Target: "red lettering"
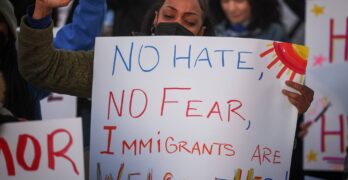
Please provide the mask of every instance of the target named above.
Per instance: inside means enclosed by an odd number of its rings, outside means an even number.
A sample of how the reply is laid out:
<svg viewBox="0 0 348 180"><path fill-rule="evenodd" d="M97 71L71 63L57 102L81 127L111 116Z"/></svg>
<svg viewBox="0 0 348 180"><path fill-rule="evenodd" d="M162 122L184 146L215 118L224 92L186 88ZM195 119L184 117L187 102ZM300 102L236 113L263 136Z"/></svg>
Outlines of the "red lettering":
<svg viewBox="0 0 348 180"><path fill-rule="evenodd" d="M73 139L69 131L68 131L64 129L58 129L49 134L47 139L48 157L48 166L49 168L54 170L55 168L55 157L60 157L64 158L69 161L72 165L75 173L78 175L79 175L78 169L77 169L76 165L72 159L66 155L64 154L66 154L73 143ZM68 144L62 149L58 151L55 151L54 148L54 136L58 134L59 133L64 133L68 135L69 139Z"/></svg>
<svg viewBox="0 0 348 180"><path fill-rule="evenodd" d="M206 144L203 144L202 154L203 152L203 155L206 151L210 156L212 153L213 149L213 145L210 146L210 148L209 150Z"/></svg>
<svg viewBox="0 0 348 180"><path fill-rule="evenodd" d="M131 93L130 102L129 108L129 112L131 116L131 117L136 118L138 118L142 116L146 110L147 109L148 99L147 95L143 90L139 89L133 89ZM132 111L132 107L134 94L137 91L139 91L144 95L145 99L145 104L143 108L142 112L141 112L137 115L133 115Z"/></svg>
<svg viewBox="0 0 348 180"><path fill-rule="evenodd" d="M207 118L211 118L210 117L213 113L217 113L218 114L221 121L223 120L220 109L219 104L218 102L215 102L213 106L207 116ZM217 108L217 110L214 109Z"/></svg>
<svg viewBox="0 0 348 180"><path fill-rule="evenodd" d="M340 152L343 153L344 151L344 122L343 115L340 115L339 124L340 129L337 131L326 131L326 119L325 115L322 115L321 120L321 150L322 152L326 152L326 148L325 137L328 136L338 136L340 140Z"/></svg>
<svg viewBox="0 0 348 180"><path fill-rule="evenodd" d="M332 63L334 58L334 41L337 40L344 39L345 41L345 51L344 55L345 61L348 61L348 18L347 16L346 23L346 34L335 35L334 32L334 27L335 21L334 19L330 19L330 63Z"/></svg>
<svg viewBox="0 0 348 180"><path fill-rule="evenodd" d="M5 159L6 161L7 172L9 176L15 176L16 174L14 164L13 158L7 142L4 138L0 137L0 153L2 150Z"/></svg>
<svg viewBox="0 0 348 180"><path fill-rule="evenodd" d="M235 155L235 151L233 150L233 146L229 144L224 144L225 151L226 150L230 152L230 154L225 153L227 154L224 155L229 156L234 156Z"/></svg>
<svg viewBox="0 0 348 180"><path fill-rule="evenodd" d="M276 150L274 154L273 160L273 164L280 164L280 162L279 157L280 159L280 154L279 156L280 152L281 151ZM277 161L275 160L279 160L279 161Z"/></svg>
<svg viewBox="0 0 348 180"><path fill-rule="evenodd" d="M196 142L193 147L192 149L192 153L193 155L196 150L198 153L198 155L201 155L201 151L199 145L199 144L200 143Z"/></svg>
<svg viewBox="0 0 348 180"><path fill-rule="evenodd" d="M121 180L123 171L124 169L125 163L123 162L120 166L117 177L117 180Z"/></svg>
<svg viewBox="0 0 348 180"><path fill-rule="evenodd" d="M172 154L176 152L178 148L177 147L177 146L172 144L168 145L168 140L174 141L174 138L172 137L168 137L166 140L165 146L166 150L169 154ZM174 150L173 151L169 151L168 146L174 146Z"/></svg>
<svg viewBox="0 0 348 180"><path fill-rule="evenodd" d="M258 159L260 166L261 164L261 160L260 149L260 145L257 145L257 146L251 159L252 162L254 158L257 158Z"/></svg>
<svg viewBox="0 0 348 180"><path fill-rule="evenodd" d="M30 135L24 134L22 135L20 135L19 138L17 146L17 151L16 155L18 163L24 170L31 171L35 171L38 169L41 157L41 149L39 141L34 137ZM31 166L28 165L25 160L24 155L26 148L28 140L31 140L32 143L34 148L34 158L31 164Z"/></svg>
<svg viewBox="0 0 348 180"><path fill-rule="evenodd" d="M272 154L272 150L266 147L264 147L263 150L263 160L262 160L264 163L265 159L269 162L271 162L269 158L268 160L268 156Z"/></svg>
<svg viewBox="0 0 348 180"><path fill-rule="evenodd" d="M158 140L157 141L158 152L161 152L161 140L160 139ZM157 134L160 135L160 131L159 130Z"/></svg>
<svg viewBox="0 0 348 180"><path fill-rule="evenodd" d="M110 109L111 99L116 110L118 116L121 117L123 112L124 96L125 91L123 89L122 94L121 101L121 105L120 110L118 107L115 101L115 99L113 94L110 90L109 94L108 109L108 120L110 120Z"/></svg>
<svg viewBox="0 0 348 180"><path fill-rule="evenodd" d="M189 100L187 104L186 115L186 117L202 117L202 115L198 115L198 114L195 115L189 114L189 111L192 110L196 111L198 109L196 108L191 108L191 103L196 102L203 102L200 100Z"/></svg>
<svg viewBox="0 0 348 180"><path fill-rule="evenodd" d="M263 153L262 152L262 157L261 159L261 154L260 145L257 145L257 146L251 159L252 162L254 159L254 158L258 159L258 163L261 165L266 162L273 164L280 164L280 151L278 150L274 151L274 154L271 148L265 147L262 149ZM270 160L272 159L273 161Z"/></svg>
<svg viewBox="0 0 348 180"><path fill-rule="evenodd" d="M143 140L140 140L139 154L143 153L142 152L142 147L145 148L146 148L147 145L149 145L149 153L152 153L152 139L151 139L145 143L144 144Z"/></svg>
<svg viewBox="0 0 348 180"><path fill-rule="evenodd" d="M222 144L220 143L214 143L212 144L218 145L218 155L221 155L221 148Z"/></svg>
<svg viewBox="0 0 348 180"><path fill-rule="evenodd" d="M191 90L191 88L164 88L163 96L162 100L161 109L161 116L163 116L164 112L164 107L165 103L178 103L178 101L176 101L170 100L172 101L167 100L167 91L178 90Z"/></svg>
<svg viewBox="0 0 348 180"><path fill-rule="evenodd" d="M180 141L179 144L179 152L181 152L183 148L186 152L187 152L191 154L193 153L188 149L186 148L187 142L185 141Z"/></svg>
<svg viewBox="0 0 348 180"><path fill-rule="evenodd" d="M130 146L127 142L128 141L123 140L125 141L122 141L122 154L125 154L125 148L128 148L126 149L131 150L132 146L134 150L133 153L135 156L136 154L137 145L136 147L137 141L135 140L134 139Z"/></svg>
<svg viewBox="0 0 348 180"><path fill-rule="evenodd" d="M231 112L237 115L243 120L245 120L245 118L237 112L235 111L241 108L242 106L242 102L237 100L229 100L227 103L229 104L228 113L228 122L230 122L231 116ZM232 103L233 103L235 102L239 105L236 106L238 107L232 108Z"/></svg>
<svg viewBox="0 0 348 180"><path fill-rule="evenodd" d="M107 149L108 150L99 152L102 154L107 154L112 155L115 153L110 151L110 150L112 135L112 131L117 129L117 127L115 126L104 126L104 130L108 130L108 140Z"/></svg>

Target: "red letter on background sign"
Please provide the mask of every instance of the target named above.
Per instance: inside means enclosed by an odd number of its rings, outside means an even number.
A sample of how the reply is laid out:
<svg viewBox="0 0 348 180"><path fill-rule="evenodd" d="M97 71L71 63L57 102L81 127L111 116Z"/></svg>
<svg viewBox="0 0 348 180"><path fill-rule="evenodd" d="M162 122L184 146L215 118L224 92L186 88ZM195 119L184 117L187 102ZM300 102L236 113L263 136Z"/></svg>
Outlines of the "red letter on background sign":
<svg viewBox="0 0 348 180"><path fill-rule="evenodd" d="M8 144L4 138L0 138L0 152L3 151L6 162L7 171L9 176L15 176L15 169L12 155L10 150Z"/></svg>
<svg viewBox="0 0 348 180"><path fill-rule="evenodd" d="M73 162L71 158L65 155L68 151L73 142L73 139L71 135L68 130L62 129L58 129L49 134L47 139L48 157L48 166L49 168L54 170L55 166L55 160L54 156L61 157L65 158L66 159L71 163L76 174L79 175L79 173L75 163ZM66 133L69 137L69 141L68 143L63 149L59 151L55 151L54 148L54 136L59 133Z"/></svg>
<svg viewBox="0 0 348 180"><path fill-rule="evenodd" d="M334 27L335 21L334 19L330 19L330 53L330 63L332 63L334 58L334 41L337 40L345 40L345 50L344 57L345 61L348 61L348 18L347 16L346 23L346 34L342 34L336 35L334 33Z"/></svg>
<svg viewBox="0 0 348 180"><path fill-rule="evenodd" d="M34 137L30 135L26 134L22 134L24 135L20 135L19 138L17 146L17 151L16 155L18 163L24 170L30 171L34 171L38 169L41 157L41 149L39 141ZM27 144L29 138L33 144L34 150L34 158L31 165L30 167L25 161L24 154Z"/></svg>
<svg viewBox="0 0 348 180"><path fill-rule="evenodd" d="M344 122L343 115L340 115L339 126L339 130L335 131L334 130L328 131L326 129L326 118L325 113L323 116L322 114L321 120L322 124L321 125L321 152L326 152L326 144L325 137L328 136L336 136L339 138L340 142L340 152L343 154L345 145L344 146L345 141L344 132Z"/></svg>

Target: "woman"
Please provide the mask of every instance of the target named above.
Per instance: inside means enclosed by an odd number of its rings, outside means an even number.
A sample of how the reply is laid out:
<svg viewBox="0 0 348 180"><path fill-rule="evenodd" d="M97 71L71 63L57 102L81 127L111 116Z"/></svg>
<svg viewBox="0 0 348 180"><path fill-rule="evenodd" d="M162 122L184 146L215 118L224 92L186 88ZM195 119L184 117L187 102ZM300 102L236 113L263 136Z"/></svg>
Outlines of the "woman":
<svg viewBox="0 0 348 180"><path fill-rule="evenodd" d="M215 24L216 22L215 31L216 35L220 36L241 37L245 37L252 38L274 40L279 41L283 41L287 40L285 31L281 23L281 19L280 6L278 0L211 0L210 4L212 8L212 12L215 17Z"/></svg>
<svg viewBox="0 0 348 180"><path fill-rule="evenodd" d="M26 79L36 85L55 92L68 94L83 97L90 97L92 88L93 66L94 51L82 52L59 51L53 48L52 43L52 25L43 29L34 29L28 26L26 21L27 17L22 19L19 43L20 71ZM150 20L147 24L147 33L158 35L179 35L192 35L199 36L208 34L213 31L209 25L203 1L197 0L160 0L149 13ZM38 20L42 19L48 16L53 8L63 6L69 3L69 0L51 0L47 2L46 0L37 0L35 10L32 18ZM297 84L290 84L289 86L299 90L301 94L293 93L288 95L290 100L299 110L299 112L307 110L311 101L308 99L314 98L304 90L308 90L304 86Z"/></svg>
<svg viewBox="0 0 348 180"><path fill-rule="evenodd" d="M207 5L204 0L190 0L185 3L172 1L160 0L154 4L145 17L144 22L142 26L142 33L149 35L184 35L207 36L214 36L214 30L210 20L209 19L207 14L208 10ZM193 11L184 13L180 10L187 8L192 8ZM195 1L199 3L200 8L194 7L191 5ZM185 32L185 29L191 32L178 34L183 31ZM172 26L177 28L171 28ZM172 33L176 31L176 34Z"/></svg>

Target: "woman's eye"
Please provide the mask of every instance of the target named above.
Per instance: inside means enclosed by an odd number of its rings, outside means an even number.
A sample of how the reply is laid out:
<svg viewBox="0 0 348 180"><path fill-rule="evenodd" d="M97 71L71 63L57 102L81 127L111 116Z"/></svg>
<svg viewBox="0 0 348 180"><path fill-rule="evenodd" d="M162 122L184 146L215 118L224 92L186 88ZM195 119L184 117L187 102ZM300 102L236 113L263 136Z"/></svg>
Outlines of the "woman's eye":
<svg viewBox="0 0 348 180"><path fill-rule="evenodd" d="M169 19L171 19L175 17L171 15L170 15L164 15L164 18Z"/></svg>
<svg viewBox="0 0 348 180"><path fill-rule="evenodd" d="M188 22L186 23L190 26L195 26L197 24L194 22Z"/></svg>

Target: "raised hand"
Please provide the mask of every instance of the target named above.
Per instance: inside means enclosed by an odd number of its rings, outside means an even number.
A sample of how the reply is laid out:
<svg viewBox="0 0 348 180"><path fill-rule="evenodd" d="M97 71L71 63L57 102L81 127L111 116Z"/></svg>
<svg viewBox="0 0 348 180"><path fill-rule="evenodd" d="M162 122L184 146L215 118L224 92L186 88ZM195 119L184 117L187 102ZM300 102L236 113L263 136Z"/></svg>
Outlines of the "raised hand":
<svg viewBox="0 0 348 180"><path fill-rule="evenodd" d="M53 8L51 9L55 8L67 6L69 4L70 0L36 0L36 4L38 4L38 3L42 6L50 8Z"/></svg>
<svg viewBox="0 0 348 180"><path fill-rule="evenodd" d="M49 15L52 11L52 9L56 8L61 7L67 6L70 2L70 0L36 0L35 6L35 10L33 16L34 19L41 19Z"/></svg>
<svg viewBox="0 0 348 180"><path fill-rule="evenodd" d="M283 94L288 97L289 101L297 108L299 113L301 114L307 111L310 106L311 102L313 101L314 91L308 87L304 85L299 84L291 81L286 81L286 85L298 91L300 93L296 93L285 90L282 91Z"/></svg>

